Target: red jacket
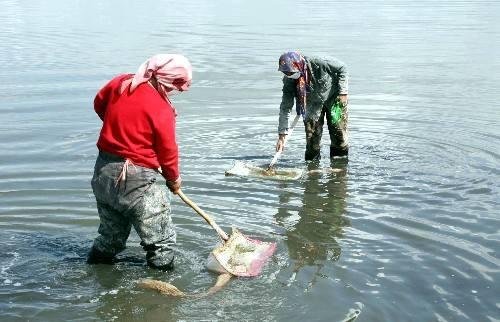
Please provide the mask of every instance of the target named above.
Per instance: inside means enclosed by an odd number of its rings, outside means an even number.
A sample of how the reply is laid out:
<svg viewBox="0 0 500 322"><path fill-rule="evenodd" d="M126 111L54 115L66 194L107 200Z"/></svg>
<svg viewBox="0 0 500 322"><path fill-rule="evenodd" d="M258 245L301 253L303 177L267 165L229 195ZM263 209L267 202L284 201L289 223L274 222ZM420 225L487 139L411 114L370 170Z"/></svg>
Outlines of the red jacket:
<svg viewBox="0 0 500 322"><path fill-rule="evenodd" d="M134 76L130 74L122 74L114 78L99 91L94 100L94 109L103 122L103 124L97 144L99 150L114 154L128 159L137 165L153 169L161 167L163 176L166 180L173 181L179 178L179 168L178 147L175 136L175 113L172 105L168 102L148 83L141 84L130 94L127 88L121 95L120 90L122 81Z"/></svg>

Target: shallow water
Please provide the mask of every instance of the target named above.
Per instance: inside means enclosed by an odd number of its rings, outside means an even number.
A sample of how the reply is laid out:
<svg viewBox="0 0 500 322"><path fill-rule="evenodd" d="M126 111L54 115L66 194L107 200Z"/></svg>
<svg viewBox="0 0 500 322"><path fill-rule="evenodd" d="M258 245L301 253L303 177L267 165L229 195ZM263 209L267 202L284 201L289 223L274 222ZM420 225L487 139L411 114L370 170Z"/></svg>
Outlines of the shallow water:
<svg viewBox="0 0 500 322"><path fill-rule="evenodd" d="M124 5L117 1L5 1L0 4L0 65L0 232L0 320L5 321L132 320L165 321L185 320L340 321L356 310L361 313L356 321L500 321L499 256L500 109L498 105L500 6L497 1L366 1L360 2L298 1L292 6L288 1L157 1L153 7L137 3ZM178 128L184 192L212 216L228 233L232 225L257 238L277 242L277 252L258 279L234 279L222 292L200 300L169 299L136 287L136 279L148 277L169 281L184 291L204 291L213 284L216 277L203 267L206 257L217 241L216 233L175 196L172 205L178 233L177 269L169 274L147 269L137 235L132 235L119 263L113 266L87 266L83 261L97 230L98 220L90 185L100 121L92 110L92 98L104 82L119 72L133 72L144 59L158 52L183 52L194 64L193 90L172 99L179 111ZM281 80L276 68L277 56L289 49L301 49L305 55L333 55L349 65L351 150L348 163L334 162L340 173L315 173L292 182L223 176L236 160L264 165L272 159L276 133ZM284 168L306 167L302 159L304 144L303 127L299 125L278 165ZM322 169L330 166L326 153L329 141L324 137Z"/></svg>

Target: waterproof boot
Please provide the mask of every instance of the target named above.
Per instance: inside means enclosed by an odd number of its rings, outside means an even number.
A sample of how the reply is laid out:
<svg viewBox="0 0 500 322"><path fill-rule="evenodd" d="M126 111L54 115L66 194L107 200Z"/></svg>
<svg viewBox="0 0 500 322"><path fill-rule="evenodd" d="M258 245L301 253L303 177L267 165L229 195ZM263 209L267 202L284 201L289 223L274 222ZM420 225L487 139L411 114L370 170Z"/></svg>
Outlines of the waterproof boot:
<svg viewBox="0 0 500 322"><path fill-rule="evenodd" d="M330 146L330 158L339 157L347 157L348 155L348 148L341 148Z"/></svg>
<svg viewBox="0 0 500 322"><path fill-rule="evenodd" d="M305 161L321 160L321 153L319 149L317 150L310 148L312 149L307 149L306 147L305 156L304 154Z"/></svg>
<svg viewBox="0 0 500 322"><path fill-rule="evenodd" d="M170 262L160 264L155 261L147 260L147 263L149 267L163 271L170 271L174 269L174 258L172 255Z"/></svg>
<svg viewBox="0 0 500 322"><path fill-rule="evenodd" d="M114 256L110 254L106 253L100 251L94 247L92 247L88 255L87 259L87 263L90 264L113 264L114 260Z"/></svg>
<svg viewBox="0 0 500 322"><path fill-rule="evenodd" d="M172 259L172 262L168 263L169 264L161 265L159 266L151 262L147 262L149 267L163 271L172 271L174 268L174 263Z"/></svg>
<svg viewBox="0 0 500 322"><path fill-rule="evenodd" d="M174 253L172 249L168 247L159 247L156 245L149 245L144 247L145 250L147 250L146 257L147 263L149 267L160 270L165 271L174 270Z"/></svg>

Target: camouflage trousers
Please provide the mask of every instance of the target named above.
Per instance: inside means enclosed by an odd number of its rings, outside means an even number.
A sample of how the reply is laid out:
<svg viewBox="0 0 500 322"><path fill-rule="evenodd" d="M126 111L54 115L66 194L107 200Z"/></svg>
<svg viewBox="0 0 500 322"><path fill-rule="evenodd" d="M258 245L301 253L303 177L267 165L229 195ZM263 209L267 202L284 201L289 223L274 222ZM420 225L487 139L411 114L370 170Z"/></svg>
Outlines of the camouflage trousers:
<svg viewBox="0 0 500 322"><path fill-rule="evenodd" d="M132 227L136 230L141 240L141 245L146 252L146 258L149 265L155 267L160 268L172 266L174 257L173 248L176 242L176 233L171 219L170 194L166 186L155 183L159 175L155 170L134 165L117 156L104 152L100 152L95 165L94 174L91 182L93 191L96 198L100 222L98 230L99 235L95 240L91 252L97 253L109 258L113 257L124 249Z"/></svg>
<svg viewBox="0 0 500 322"><path fill-rule="evenodd" d="M306 142L305 161L321 159L320 150L320 146L325 117L327 124L331 143L330 150L330 158L341 156L348 156L348 106L346 105L342 110L342 116L340 120L337 124L332 124L330 107L325 105L322 110L318 120L306 119L304 123L306 135Z"/></svg>

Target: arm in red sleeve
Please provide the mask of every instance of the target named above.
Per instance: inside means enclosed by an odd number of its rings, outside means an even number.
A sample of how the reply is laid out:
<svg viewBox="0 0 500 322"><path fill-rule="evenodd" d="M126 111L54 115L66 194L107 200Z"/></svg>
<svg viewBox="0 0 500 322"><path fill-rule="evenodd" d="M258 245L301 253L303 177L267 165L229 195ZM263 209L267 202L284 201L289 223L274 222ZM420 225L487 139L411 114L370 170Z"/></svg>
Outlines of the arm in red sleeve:
<svg viewBox="0 0 500 322"><path fill-rule="evenodd" d="M104 118L108 103L114 91L120 90L122 82L127 79L133 76L132 74L122 74L115 77L99 90L94 100L94 109L100 119L104 121Z"/></svg>
<svg viewBox="0 0 500 322"><path fill-rule="evenodd" d="M179 159L178 146L176 142L175 131L175 117L174 112L171 106L163 109L161 114L157 120L157 125L155 129L155 146L154 146L160 166L162 170L162 174L165 179L169 181L176 181L179 177Z"/></svg>
<svg viewBox="0 0 500 322"><path fill-rule="evenodd" d="M102 121L104 121L104 117L109 99L110 95L112 91L111 85L112 81L110 82L109 82L102 88L100 90L97 94L94 100L94 109L97 114Z"/></svg>

